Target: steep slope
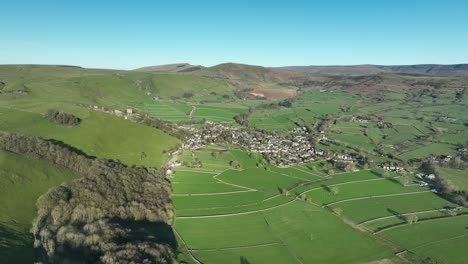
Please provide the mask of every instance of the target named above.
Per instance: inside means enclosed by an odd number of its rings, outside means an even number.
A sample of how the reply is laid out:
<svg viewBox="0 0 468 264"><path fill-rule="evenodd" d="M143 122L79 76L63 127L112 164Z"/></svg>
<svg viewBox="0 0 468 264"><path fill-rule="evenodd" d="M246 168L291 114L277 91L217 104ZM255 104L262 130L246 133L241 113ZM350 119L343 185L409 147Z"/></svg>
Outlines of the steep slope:
<svg viewBox="0 0 468 264"><path fill-rule="evenodd" d="M35 204L39 196L46 192L50 188L72 180L79 177L70 171L50 164L48 162L39 160L0 150L0 254L2 257L2 263L34 263L33 238L29 231L32 221L35 216Z"/></svg>

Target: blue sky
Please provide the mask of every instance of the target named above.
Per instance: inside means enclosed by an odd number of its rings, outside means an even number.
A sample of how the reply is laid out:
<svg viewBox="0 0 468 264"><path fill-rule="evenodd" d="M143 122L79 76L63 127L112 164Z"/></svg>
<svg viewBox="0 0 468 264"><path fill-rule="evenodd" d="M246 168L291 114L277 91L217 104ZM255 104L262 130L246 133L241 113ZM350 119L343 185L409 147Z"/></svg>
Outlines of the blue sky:
<svg viewBox="0 0 468 264"><path fill-rule="evenodd" d="M210 1L198 0L159 1L155 0L140 1L72 0L43 1L1 0L0 5L2 20L0 24L0 64L67 64L98 68L132 69L142 66L181 62L210 66L226 62L234 62L267 66L377 64L468 63L468 0L424 0L355 0L287 1L267 0L263 1L225 0Z"/></svg>

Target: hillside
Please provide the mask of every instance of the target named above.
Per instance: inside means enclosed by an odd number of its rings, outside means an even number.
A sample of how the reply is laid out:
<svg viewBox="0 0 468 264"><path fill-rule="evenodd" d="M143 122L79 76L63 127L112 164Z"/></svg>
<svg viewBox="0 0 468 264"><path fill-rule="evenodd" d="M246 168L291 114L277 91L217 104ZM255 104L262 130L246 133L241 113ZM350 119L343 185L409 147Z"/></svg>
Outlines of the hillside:
<svg viewBox="0 0 468 264"><path fill-rule="evenodd" d="M31 263L34 261L33 238L29 231L31 227L31 223L35 216L35 207L36 201L40 196L51 188L72 180L78 177L76 174L66 169L52 165L45 161L37 160L1 150L0 151L0 253L3 263Z"/></svg>
<svg viewBox="0 0 468 264"><path fill-rule="evenodd" d="M259 66L226 63L193 71L179 72L188 64L177 64L132 71L108 70L61 66L19 65L0 66L0 131L7 131L0 140L6 151L0 152L0 180L6 187L0 209L2 244L16 248L7 256L17 263L29 263L18 258L32 258L31 237L28 231L36 210L33 206L40 195L38 217L33 226L39 245L59 262L85 258L90 262L114 263L117 258L124 263L148 258L148 263L157 263L161 257L168 262L195 263L298 263L351 263L420 264L425 258L450 263L461 263L467 254L459 247L446 248L436 241L458 239L465 244L464 215L468 213L467 165L468 77L440 74L441 68L424 66L386 68L372 65L328 68L315 72L297 72ZM408 242L407 236L422 236L419 226L427 231L420 243ZM407 73L426 69L430 74ZM426 230L447 230L446 235ZM430 244L433 251L425 251L426 243ZM0 252L8 250L0 245Z"/></svg>
<svg viewBox="0 0 468 264"><path fill-rule="evenodd" d="M433 75L468 75L468 64L445 65L431 64L423 64L421 65L395 65L391 66L375 65L362 65L340 66L291 66L274 68L288 71L306 73L312 73L328 75L338 75L351 76L368 75L382 73L401 73L410 74Z"/></svg>
<svg viewBox="0 0 468 264"><path fill-rule="evenodd" d="M198 70L204 67L197 65L193 65L186 63L177 63L175 64L171 64L159 65L142 67L137 69L135 69L135 71L148 72L189 72Z"/></svg>

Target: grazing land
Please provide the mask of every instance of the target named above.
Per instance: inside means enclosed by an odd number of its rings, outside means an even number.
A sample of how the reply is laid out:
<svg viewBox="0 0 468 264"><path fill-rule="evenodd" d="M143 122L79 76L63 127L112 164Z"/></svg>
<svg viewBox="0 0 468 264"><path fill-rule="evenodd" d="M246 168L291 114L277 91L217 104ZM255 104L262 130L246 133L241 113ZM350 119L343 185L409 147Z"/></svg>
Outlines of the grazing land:
<svg viewBox="0 0 468 264"><path fill-rule="evenodd" d="M314 69L303 68L280 69L228 63L210 67L183 64L149 67L132 71L90 69L66 66L12 65L0 66L0 132L31 136L43 147L50 144L50 153L60 147L95 165L72 172L65 168L81 164L74 161L58 167L66 155L30 157L5 151L0 151L0 254L13 263L49 262L49 258L33 247L32 222L41 219L43 231L36 234L41 241L55 241L58 249L73 252L88 252L86 258L110 261L114 256L147 255L187 263L393 263L462 263L466 259L468 199L468 139L467 76L442 67L426 75L418 74L423 66L405 69L376 66L349 68ZM1 144L33 151L21 141L5 142ZM346 70L357 71L361 74L336 74ZM108 203L99 202L107 196L116 198ZM117 247L111 243L117 236L122 244ZM103 256L109 246L115 250ZM100 240L90 233L103 235ZM112 189L123 190L117 195ZM53 203L50 209L44 201ZM87 209L95 213L86 216Z"/></svg>

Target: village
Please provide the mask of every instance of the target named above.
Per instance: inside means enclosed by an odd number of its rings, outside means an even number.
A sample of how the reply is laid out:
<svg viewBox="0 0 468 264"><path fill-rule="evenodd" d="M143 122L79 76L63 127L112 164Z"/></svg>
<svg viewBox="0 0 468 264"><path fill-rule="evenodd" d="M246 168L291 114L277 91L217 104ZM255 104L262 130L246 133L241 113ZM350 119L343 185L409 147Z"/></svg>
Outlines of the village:
<svg viewBox="0 0 468 264"><path fill-rule="evenodd" d="M182 127L180 128L192 131L192 136L186 140L182 147L184 149L196 149L200 148L204 145L213 143L232 144L237 145L245 150L262 153L271 163L280 167L287 167L297 164L316 160L325 156L325 152L316 150L312 144L308 139L308 134L304 128L297 128L289 131L289 136L286 138L275 134L257 130L237 127L231 125L206 121L206 126L198 130L191 127Z"/></svg>

